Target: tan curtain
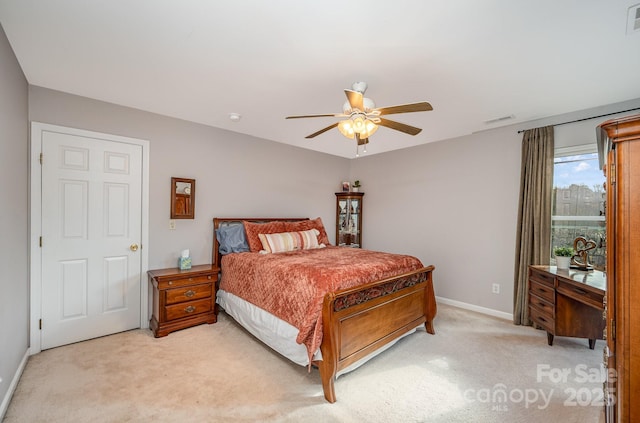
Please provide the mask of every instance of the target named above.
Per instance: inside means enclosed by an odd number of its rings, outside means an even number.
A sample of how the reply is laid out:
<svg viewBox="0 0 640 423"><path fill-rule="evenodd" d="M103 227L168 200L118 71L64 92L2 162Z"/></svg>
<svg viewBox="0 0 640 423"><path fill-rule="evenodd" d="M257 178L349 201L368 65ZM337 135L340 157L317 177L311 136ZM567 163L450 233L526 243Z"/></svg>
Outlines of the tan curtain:
<svg viewBox="0 0 640 423"><path fill-rule="evenodd" d="M514 323L518 325L531 325L528 307L528 266L534 264L548 265L550 260L551 204L554 151L554 135L553 126L531 129L524 132L522 143L522 153L519 208L517 234L514 286Z"/></svg>

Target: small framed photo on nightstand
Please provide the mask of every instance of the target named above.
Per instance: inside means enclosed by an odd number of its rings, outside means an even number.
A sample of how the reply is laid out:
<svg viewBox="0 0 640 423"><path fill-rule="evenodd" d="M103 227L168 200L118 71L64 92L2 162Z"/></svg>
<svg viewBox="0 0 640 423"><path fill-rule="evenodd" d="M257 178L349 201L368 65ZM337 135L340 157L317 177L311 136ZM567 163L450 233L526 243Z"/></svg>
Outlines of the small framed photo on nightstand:
<svg viewBox="0 0 640 423"><path fill-rule="evenodd" d="M350 190L350 182L346 181L343 181L342 184L342 191L345 192L349 192Z"/></svg>

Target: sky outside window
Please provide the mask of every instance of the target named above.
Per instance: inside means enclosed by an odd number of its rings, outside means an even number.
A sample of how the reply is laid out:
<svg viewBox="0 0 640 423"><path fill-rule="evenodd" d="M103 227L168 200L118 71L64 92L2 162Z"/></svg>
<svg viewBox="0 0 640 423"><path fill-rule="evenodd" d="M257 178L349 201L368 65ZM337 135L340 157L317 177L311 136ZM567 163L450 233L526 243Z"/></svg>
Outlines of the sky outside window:
<svg viewBox="0 0 640 423"><path fill-rule="evenodd" d="M598 156L597 153L586 154L558 157L554 158L554 187L565 188L573 184L580 185L585 185L593 189L595 185L602 186L605 179L603 173L599 168Z"/></svg>

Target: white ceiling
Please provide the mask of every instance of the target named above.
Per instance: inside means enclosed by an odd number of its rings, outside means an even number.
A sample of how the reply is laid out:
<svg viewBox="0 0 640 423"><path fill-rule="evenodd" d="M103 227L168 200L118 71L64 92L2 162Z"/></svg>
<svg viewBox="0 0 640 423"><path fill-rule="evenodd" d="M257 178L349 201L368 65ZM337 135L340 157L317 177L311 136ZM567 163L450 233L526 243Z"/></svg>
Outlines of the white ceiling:
<svg viewBox="0 0 640 423"><path fill-rule="evenodd" d="M283 0L109 0L0 0L0 21L30 84L119 104L344 157L355 157L355 141L345 139L336 128L309 141L303 137L335 122L334 118L284 120L286 115L338 113L346 99L342 91L356 81L368 82L367 94L379 107L428 100L435 111L389 116L393 119L424 129L415 137L382 127L370 140L368 155L454 137L509 124L640 98L640 32L626 34L628 8L640 0L430 0L309 1ZM484 121L511 115L515 118L491 125ZM228 119L231 112L243 115L238 123Z"/></svg>

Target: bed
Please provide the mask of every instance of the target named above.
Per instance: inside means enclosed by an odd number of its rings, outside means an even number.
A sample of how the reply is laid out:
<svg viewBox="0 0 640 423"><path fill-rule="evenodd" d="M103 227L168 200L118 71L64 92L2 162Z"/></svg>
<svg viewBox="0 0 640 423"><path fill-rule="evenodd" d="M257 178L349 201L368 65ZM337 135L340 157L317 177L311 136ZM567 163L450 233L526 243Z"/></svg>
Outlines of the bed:
<svg viewBox="0 0 640 423"><path fill-rule="evenodd" d="M326 400L332 403L336 401L334 382L337 376L358 366L423 325L428 333L435 334L433 320L436 314L436 305L432 279L433 266L424 266L416 257L329 245L321 219L295 218L214 218L212 262L222 269L217 298L219 306L249 331L272 348L298 364L318 367ZM246 243L240 247L236 235L244 236ZM305 247L291 246L287 242L299 242ZM290 241L293 236L310 238Z"/></svg>

